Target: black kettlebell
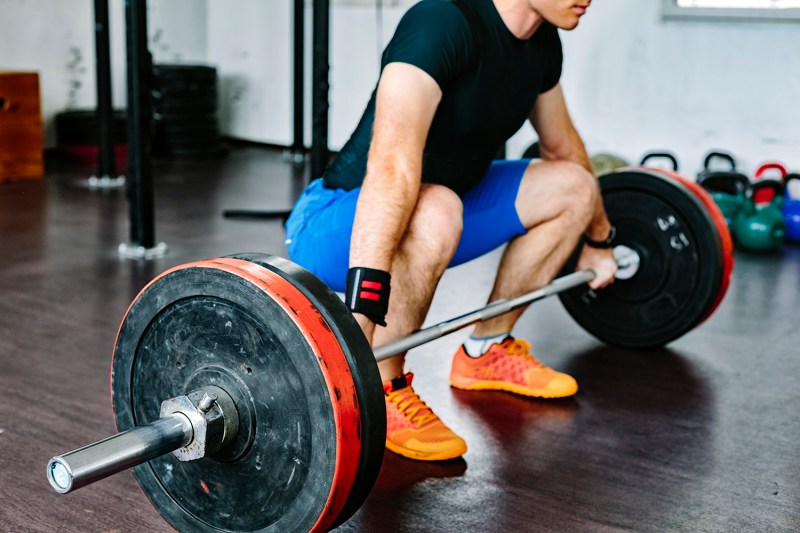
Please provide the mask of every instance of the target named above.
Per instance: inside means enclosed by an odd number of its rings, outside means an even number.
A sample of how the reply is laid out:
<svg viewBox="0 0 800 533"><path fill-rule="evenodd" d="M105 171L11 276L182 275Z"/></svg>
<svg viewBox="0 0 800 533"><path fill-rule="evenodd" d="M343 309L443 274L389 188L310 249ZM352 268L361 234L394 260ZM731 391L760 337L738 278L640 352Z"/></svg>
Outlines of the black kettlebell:
<svg viewBox="0 0 800 533"><path fill-rule="evenodd" d="M697 183L707 190L724 215L728 227L732 230L732 224L742 209L749 184L748 177L736 171L736 164L734 158L728 153L713 151L708 153L704 161L704 167L697 177ZM715 159L720 159L728 163L729 169L724 171L710 169L711 163Z"/></svg>

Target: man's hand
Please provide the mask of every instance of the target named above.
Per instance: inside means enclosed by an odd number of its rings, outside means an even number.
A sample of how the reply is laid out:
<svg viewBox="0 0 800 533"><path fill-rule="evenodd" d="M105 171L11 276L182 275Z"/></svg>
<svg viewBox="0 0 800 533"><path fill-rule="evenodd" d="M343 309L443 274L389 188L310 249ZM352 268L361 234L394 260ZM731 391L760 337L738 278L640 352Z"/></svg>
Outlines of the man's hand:
<svg viewBox="0 0 800 533"><path fill-rule="evenodd" d="M365 335L370 345L372 345L373 338L376 324L369 319L365 316L359 313L353 313L354 318L355 318Z"/></svg>
<svg viewBox="0 0 800 533"><path fill-rule="evenodd" d="M582 270L589 269L595 271L596 277L589 284L592 289L600 289L614 282L618 267L611 248L607 249L600 249L594 248L584 245L577 266L577 270Z"/></svg>

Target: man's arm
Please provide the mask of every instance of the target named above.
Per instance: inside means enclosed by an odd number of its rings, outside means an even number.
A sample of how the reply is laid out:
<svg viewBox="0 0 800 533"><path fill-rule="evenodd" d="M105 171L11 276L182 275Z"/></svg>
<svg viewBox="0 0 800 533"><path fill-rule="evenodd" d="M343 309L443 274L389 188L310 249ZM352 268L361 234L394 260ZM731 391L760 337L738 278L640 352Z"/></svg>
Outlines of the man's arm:
<svg viewBox="0 0 800 533"><path fill-rule="evenodd" d="M572 122L568 112L561 86L558 84L548 92L539 95L529 119L538 134L542 157L548 160L563 160L572 161L579 164L593 175L593 170L583 142ZM598 275L589 285L594 289L601 288L613 282L617 267L611 249L600 249L584 246L578 261L578 269L593 269ZM604 208L602 197L598 194L598 199L594 207L594 214L585 232L586 237L595 241L604 241L609 237L611 226Z"/></svg>
<svg viewBox="0 0 800 533"><path fill-rule="evenodd" d="M429 129L442 95L440 88L432 77L417 67L403 63L391 63L384 68L377 89L375 117L366 173L357 205L351 242L350 267L367 267L390 272L395 251L405 231L420 191L423 152ZM356 315L369 338L374 326L369 320Z"/></svg>
<svg viewBox="0 0 800 533"><path fill-rule="evenodd" d="M538 134L542 158L548 160L563 160L572 161L579 164L593 174L593 170L583 142L572 122L568 112L562 89L559 82L553 89L539 95L530 118L531 123ZM586 231L586 235L592 240L601 241L608 237L610 229L610 224L606 215L601 196L595 206L594 215Z"/></svg>

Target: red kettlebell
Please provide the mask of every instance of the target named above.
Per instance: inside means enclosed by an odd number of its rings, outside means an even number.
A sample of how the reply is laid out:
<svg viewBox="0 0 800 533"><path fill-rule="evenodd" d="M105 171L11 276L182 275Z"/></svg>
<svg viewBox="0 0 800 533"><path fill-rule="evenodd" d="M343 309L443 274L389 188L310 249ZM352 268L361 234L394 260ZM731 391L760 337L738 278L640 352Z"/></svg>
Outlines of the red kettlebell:
<svg viewBox="0 0 800 533"><path fill-rule="evenodd" d="M768 161L760 165L755 172L754 177L754 182L762 179L767 171L776 170L780 172L779 180L783 181L788 173L788 169L784 164L777 161ZM754 203L758 206L769 204L774 197L775 193L772 188L764 188L756 191L756 192L753 198Z"/></svg>

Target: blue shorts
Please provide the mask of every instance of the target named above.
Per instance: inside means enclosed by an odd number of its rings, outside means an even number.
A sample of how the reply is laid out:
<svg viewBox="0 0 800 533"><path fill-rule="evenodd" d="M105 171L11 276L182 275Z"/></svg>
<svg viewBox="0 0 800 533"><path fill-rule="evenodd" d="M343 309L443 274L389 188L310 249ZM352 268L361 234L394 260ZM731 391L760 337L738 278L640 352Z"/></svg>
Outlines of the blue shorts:
<svg viewBox="0 0 800 533"><path fill-rule="evenodd" d="M316 179L308 186L299 199L286 223L286 242L290 259L311 272L336 291L344 292L349 262L350 243L355 211L360 189L346 190L324 188L321 179ZM515 202L522 178L530 159L494 161L483 180L463 197L463 230L460 243L449 266L456 266L483 255L527 231L522 224L516 211Z"/></svg>

